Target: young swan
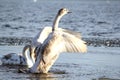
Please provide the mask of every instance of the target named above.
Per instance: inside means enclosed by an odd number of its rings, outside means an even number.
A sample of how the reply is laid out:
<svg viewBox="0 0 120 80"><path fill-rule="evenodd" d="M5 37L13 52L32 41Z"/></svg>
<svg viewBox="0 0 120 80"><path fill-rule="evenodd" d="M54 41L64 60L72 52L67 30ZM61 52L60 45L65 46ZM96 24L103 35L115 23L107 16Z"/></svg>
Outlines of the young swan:
<svg viewBox="0 0 120 80"><path fill-rule="evenodd" d="M36 52L36 60L34 64L29 70L29 72L34 73L47 73L58 57L60 53L65 52L85 52L87 51L87 47L85 43L81 38L80 34L76 32L60 28L58 28L58 25L61 18L66 14L70 13L68 9L64 8L63 8L59 10L57 15L54 21L52 28L52 33L51 31L47 38L43 41L42 45L38 45L38 48Z"/></svg>

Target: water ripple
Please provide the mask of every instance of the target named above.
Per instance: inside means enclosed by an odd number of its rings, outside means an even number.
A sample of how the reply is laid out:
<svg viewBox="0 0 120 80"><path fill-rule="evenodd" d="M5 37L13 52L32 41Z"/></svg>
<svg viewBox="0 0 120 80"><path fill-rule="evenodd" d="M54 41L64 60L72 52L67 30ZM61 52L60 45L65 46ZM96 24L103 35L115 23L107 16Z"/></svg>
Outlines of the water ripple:
<svg viewBox="0 0 120 80"><path fill-rule="evenodd" d="M0 37L0 45L20 45L27 44L31 43L31 39L33 38L29 38L21 37L23 38L11 37Z"/></svg>
<svg viewBox="0 0 120 80"><path fill-rule="evenodd" d="M111 38L113 39L105 38L83 38L87 43L88 46L100 47L101 46L114 47L120 47L120 38ZM30 44L32 39L32 37L20 37L22 38L14 37L0 37L0 45L21 45Z"/></svg>

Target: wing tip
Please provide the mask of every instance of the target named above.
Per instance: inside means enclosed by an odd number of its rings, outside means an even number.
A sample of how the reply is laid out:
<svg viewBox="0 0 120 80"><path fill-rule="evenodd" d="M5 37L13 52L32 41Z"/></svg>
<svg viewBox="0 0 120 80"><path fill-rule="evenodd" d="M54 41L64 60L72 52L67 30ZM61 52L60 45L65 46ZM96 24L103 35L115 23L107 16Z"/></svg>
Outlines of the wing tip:
<svg viewBox="0 0 120 80"><path fill-rule="evenodd" d="M81 46L81 52L83 53L87 53L87 46L84 42L82 46L81 44L82 48Z"/></svg>

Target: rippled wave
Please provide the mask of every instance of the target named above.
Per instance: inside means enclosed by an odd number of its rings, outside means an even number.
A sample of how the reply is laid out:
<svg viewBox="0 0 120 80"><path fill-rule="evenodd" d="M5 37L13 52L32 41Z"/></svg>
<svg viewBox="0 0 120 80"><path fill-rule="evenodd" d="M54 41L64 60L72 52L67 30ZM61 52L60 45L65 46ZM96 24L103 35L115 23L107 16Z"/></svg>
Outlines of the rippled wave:
<svg viewBox="0 0 120 80"><path fill-rule="evenodd" d="M120 47L120 38L115 38L111 39L105 38L83 38L87 43L88 46L93 46L97 47L100 46L98 47L102 46L113 47ZM20 37L22 38L14 37L0 37L0 45L21 45L30 44L32 39L32 37Z"/></svg>
<svg viewBox="0 0 120 80"><path fill-rule="evenodd" d="M75 31L80 32L84 35L82 36L108 37L119 38L120 34L120 10L119 1L117 0L108 2L105 0L106 1L101 0L103 1L83 1L79 0L75 1L59 1L59 5L57 1L43 1L38 0L38 2L36 3L32 2L32 0L20 0L22 1L16 0L11 0L13 1L5 0L1 0L0 3L0 37L18 36L21 37L32 37L36 35L39 31L42 28L46 26L52 26L53 21L58 10L59 9L62 7L60 6L68 8L72 13L68 15L67 15L61 20L60 25L63 29L64 28L70 29ZM55 7L52 6L56 5L55 6Z"/></svg>
<svg viewBox="0 0 120 80"><path fill-rule="evenodd" d="M23 38L11 37L0 37L0 45L21 45L30 44L31 43L31 39L33 38L29 38L21 37Z"/></svg>

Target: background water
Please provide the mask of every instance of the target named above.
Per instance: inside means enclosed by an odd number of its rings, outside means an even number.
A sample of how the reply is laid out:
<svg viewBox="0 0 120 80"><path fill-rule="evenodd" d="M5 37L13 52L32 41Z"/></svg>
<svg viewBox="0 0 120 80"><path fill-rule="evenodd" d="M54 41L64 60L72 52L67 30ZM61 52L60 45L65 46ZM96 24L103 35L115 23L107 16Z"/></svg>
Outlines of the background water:
<svg viewBox="0 0 120 80"><path fill-rule="evenodd" d="M65 16L62 19L59 26L63 28L65 28L79 32L80 32L84 39L85 38L87 42L92 43L94 43L95 46L97 42L97 45L104 44L108 46L120 46L120 37L119 39L120 33L120 7L119 3L120 1L114 0L116 1L110 0L111 1L107 0L98 1L100 0L86 1L79 0L73 1L74 0L66 1L67 0L55 1L56 0L50 1L46 0L44 1L38 0L36 3L31 0L20 0L22 1L16 0L0 0L0 40L1 40L0 44L7 44L5 43L12 44L11 39L17 44L22 42L15 42L17 41L21 41L25 42L26 40L23 39L25 39L29 40L29 38L31 38L35 36L43 27L48 26L52 26L53 21L58 10L61 8L65 7L69 9L72 13ZM107 44L111 44L112 45L107 45Z"/></svg>
<svg viewBox="0 0 120 80"><path fill-rule="evenodd" d="M52 26L53 21L58 10L61 8L65 7L69 9L72 13L73 14L66 15L61 21L59 26L63 28L67 28L76 31L81 32L84 37L98 36L101 37L119 38L120 34L120 9L119 0L111 1L104 0L100 1L82 1L78 0L74 1L73 0L69 1L64 0L58 1L54 1L56 0L51 1L45 0L46 1L37 0L39 1L35 3L31 0L20 0L22 1L16 0L1 0L0 3L0 36L3 37L10 37L14 36L19 37L32 37L38 33L40 29L46 26Z"/></svg>
<svg viewBox="0 0 120 80"><path fill-rule="evenodd" d="M4 79L5 80L8 78L12 80L15 79L15 80L20 79L29 79L27 80L33 79L54 80L59 79L57 80L65 79L63 80L69 79L73 80L73 79L77 80L81 79L82 80L93 80L105 78L109 80L109 78L114 79L120 79L120 64L118 63L120 55L119 48L120 50L120 1L118 0L91 0L87 1L77 0L76 1L72 0L69 1L65 0L55 1L57 0L48 1L50 0L38 0L36 3L31 0L0 0L0 57L4 55L5 54L13 52L20 53L22 52L22 49L24 45L30 43L30 41L43 27L48 26L52 26L53 21L58 10L61 8L65 7L69 9L72 13L65 16L64 16L60 22L59 26L63 28L69 29L75 31L80 32L83 37L83 39L87 42L89 46L87 54L66 54L64 53L60 55L60 57L52 68L53 72L56 71L53 75L41 75L23 74L17 73L16 69L14 69L10 67L8 68L0 66L1 67L0 72L0 79ZM7 77L3 75L8 74Z"/></svg>

